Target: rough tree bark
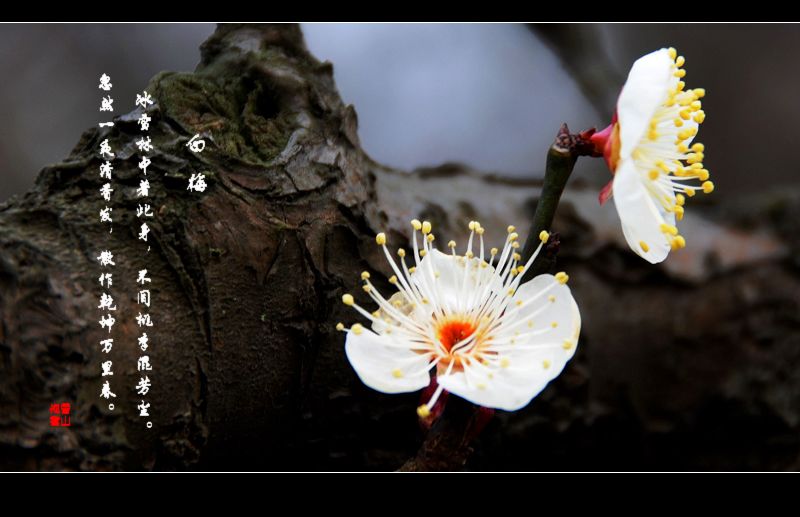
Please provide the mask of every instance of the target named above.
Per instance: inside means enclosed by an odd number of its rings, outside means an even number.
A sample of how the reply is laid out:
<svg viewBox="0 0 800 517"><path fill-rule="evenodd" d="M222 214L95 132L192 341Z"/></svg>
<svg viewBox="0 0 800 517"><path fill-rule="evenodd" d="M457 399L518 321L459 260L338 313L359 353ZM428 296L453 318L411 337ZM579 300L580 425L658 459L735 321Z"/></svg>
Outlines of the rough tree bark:
<svg viewBox="0 0 800 517"><path fill-rule="evenodd" d="M138 111L119 118L114 128L87 131L66 161L43 169L32 191L0 207L0 469L396 469L415 454L423 438L416 421L417 395L386 396L362 387L347 363L336 321L355 322L355 314L339 303L342 292L358 293L360 270L389 273L373 237L385 230L392 246L406 245L411 217L430 219L443 239L464 237L467 220L478 219L500 241L507 223L528 227L539 188L535 181L509 181L450 164L410 175L374 163L358 145L356 111L342 102L332 79L332 66L309 55L297 26L222 25L202 47L202 61L194 73L161 73L146 87L155 97L150 135L157 150L149 173L155 210L149 255L137 237L136 207ZM729 210L724 219L750 225L748 230L733 230L690 213L684 223L690 246L661 267L650 267L626 249L612 206L598 208L594 192L575 184L569 186L553 227L562 237L561 266L567 269L585 321L577 356L558 379L523 412L498 415L484 432L466 466L475 469L646 468L795 468L799 465L800 375L794 365L800 358L800 272L791 258L797 249L797 198ZM99 294L97 254L105 248L115 251L114 288L118 307L114 354L117 411L110 412L100 397ZM136 414L136 272L144 266L153 278L152 379L152 430ZM113 234L97 223L100 189L98 144L107 137L115 149ZM48 406L55 401L72 401L75 413L70 429L49 428ZM185 190L190 174L206 172L210 188L200 195ZM183 145L197 132L210 142L203 153L195 156ZM765 221L782 232L777 236L761 231Z"/></svg>

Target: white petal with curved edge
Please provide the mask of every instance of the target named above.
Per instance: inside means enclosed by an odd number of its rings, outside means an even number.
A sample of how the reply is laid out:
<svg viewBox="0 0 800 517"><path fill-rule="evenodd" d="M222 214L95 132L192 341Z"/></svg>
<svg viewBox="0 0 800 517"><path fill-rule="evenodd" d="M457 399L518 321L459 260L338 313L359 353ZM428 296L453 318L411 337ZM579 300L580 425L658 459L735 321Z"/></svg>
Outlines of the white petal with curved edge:
<svg viewBox="0 0 800 517"><path fill-rule="evenodd" d="M471 402L482 406L512 411L522 408L544 389L549 382L561 373L568 360L572 358L577 346L581 324L579 309L567 285L561 284L551 275L540 275L519 287L515 297L530 302L526 307L524 303L510 325L517 321L525 321L529 315L536 313L538 318L546 322L543 334L524 334L537 331L536 324L532 330L524 323L515 343L511 346L507 340L498 345L498 358L485 366L474 361L463 371L439 377L438 381L446 390ZM571 346L564 348L564 341L569 341ZM509 337L501 331L498 336ZM553 328L551 322L559 323ZM551 302L550 296L556 297ZM509 330L512 336L515 331Z"/></svg>
<svg viewBox="0 0 800 517"><path fill-rule="evenodd" d="M666 101L669 89L678 81L673 74L673 62L667 49L662 49L641 57L633 64L627 80L619 97L617 105L617 114L620 132L620 159L630 157L634 150L646 133L651 119L660 105Z"/></svg>
<svg viewBox="0 0 800 517"><path fill-rule="evenodd" d="M533 349L511 353L509 365L505 367L495 365L484 367L476 363L469 370L438 377L439 384L449 392L480 406L511 411L518 410L525 406L546 387L548 383L562 371L571 354L556 345L546 349Z"/></svg>
<svg viewBox="0 0 800 517"><path fill-rule="evenodd" d="M430 379L429 371L426 367L430 357L411 350L412 343L387 335L378 335L366 329L359 336L351 331L347 333L345 351L348 359L362 382L375 390L386 393L399 393L416 391L428 386ZM399 370L403 375L397 378L394 370Z"/></svg>
<svg viewBox="0 0 800 517"><path fill-rule="evenodd" d="M469 381L465 373L461 372L439 377L438 382L447 391L480 406L511 411L517 410L527 405L546 385L549 380L533 369L526 371L520 370L512 375L507 367L508 372L502 375L496 374L492 380L482 384L477 384L473 381Z"/></svg>
<svg viewBox="0 0 800 517"><path fill-rule="evenodd" d="M496 333L497 339L510 339L516 332L521 337L515 341L522 346L535 345L547 342L561 344L566 338L576 342L580 329L580 316L568 285L559 283L554 276L549 274L542 274L521 285L513 296L509 314L517 321L522 321L522 325L517 324L514 329L509 325L503 325L507 330L501 329ZM516 305L518 301L522 302L521 306Z"/></svg>
<svg viewBox="0 0 800 517"><path fill-rule="evenodd" d="M644 178L642 172L638 170L632 160L620 161L613 182L613 199L622 224L623 232L628 243L633 251L649 262L655 264L665 260L671 249L669 242L661 229L661 224L675 225L674 213L668 212L654 199L645 186L645 181L652 181ZM644 251L641 242L646 244L648 251Z"/></svg>

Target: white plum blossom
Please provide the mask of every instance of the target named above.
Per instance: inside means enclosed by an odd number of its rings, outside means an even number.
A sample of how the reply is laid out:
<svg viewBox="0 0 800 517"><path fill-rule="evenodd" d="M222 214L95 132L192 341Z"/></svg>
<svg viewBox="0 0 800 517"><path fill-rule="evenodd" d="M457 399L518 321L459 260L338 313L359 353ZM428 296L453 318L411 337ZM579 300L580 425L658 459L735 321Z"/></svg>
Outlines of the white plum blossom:
<svg viewBox="0 0 800 517"><path fill-rule="evenodd" d="M692 142L705 116L700 99L706 94L704 88L686 89L683 79L685 59L672 48L664 48L637 59L619 96L612 125L591 137L598 151L602 152L614 176L612 182L601 193L601 203L612 194L625 237L632 250L651 263L658 263L666 259L670 251L685 247L686 241L678 232L676 222L683 218L685 200L699 191L710 193L715 188L703 163L705 146Z"/></svg>
<svg viewBox="0 0 800 517"><path fill-rule="evenodd" d="M513 411L526 406L562 369L575 352L580 330L580 312L567 284L568 276L562 272L556 275L544 274L523 283L522 279L550 235L542 231L536 252L524 264L518 250L520 244L514 227L510 225L503 250L484 248L484 228L476 221L470 222L470 237L463 255L456 255L456 242L449 241L450 254L435 249L431 223L413 220L413 251L408 263L405 249L398 249L399 264L386 247L386 234L378 234L375 241L382 247L394 274L388 281L399 290L387 299L378 292L366 271L362 273L363 289L378 306L377 311L369 312L356 303L353 295L345 294L342 300L371 322L371 330L357 323L346 329L341 322L336 328L347 332L345 349L348 359L359 377L367 386L385 393L413 392L429 386L433 369L438 386L429 401L418 408L419 416L426 419L444 390L480 406ZM477 240L479 251L473 253L473 245Z"/></svg>

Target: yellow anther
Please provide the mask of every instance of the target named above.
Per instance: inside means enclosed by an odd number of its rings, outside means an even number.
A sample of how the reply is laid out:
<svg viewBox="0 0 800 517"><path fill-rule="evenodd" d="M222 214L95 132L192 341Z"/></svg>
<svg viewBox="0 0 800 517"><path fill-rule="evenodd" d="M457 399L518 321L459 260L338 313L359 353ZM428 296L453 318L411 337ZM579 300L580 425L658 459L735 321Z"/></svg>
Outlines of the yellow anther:
<svg viewBox="0 0 800 517"><path fill-rule="evenodd" d="M649 172L649 178L654 181L657 180L660 175L660 171L654 169Z"/></svg>
<svg viewBox="0 0 800 517"><path fill-rule="evenodd" d="M690 189L685 191L685 195L689 197L694 197L695 193L696 194L694 190Z"/></svg>
<svg viewBox="0 0 800 517"><path fill-rule="evenodd" d="M512 243L511 246L514 249L519 249L520 247L520 243L517 241L516 241Z"/></svg>
<svg viewBox="0 0 800 517"><path fill-rule="evenodd" d="M342 296L342 302L346 305L350 306L354 305L354 299L352 295L348 293Z"/></svg>
<svg viewBox="0 0 800 517"><path fill-rule="evenodd" d="M553 295L549 295L548 297L548 301L552 303L554 303L556 301L556 297Z"/></svg>
<svg viewBox="0 0 800 517"><path fill-rule="evenodd" d="M691 110L683 110L679 112L679 116L684 120L689 120L691 117Z"/></svg>
<svg viewBox="0 0 800 517"><path fill-rule="evenodd" d="M675 60L677 56L677 52L675 48L674 47L670 47L668 50L668 53L671 59L674 60Z"/></svg>
<svg viewBox="0 0 800 517"><path fill-rule="evenodd" d="M386 237L385 233L382 232L377 234L375 239L377 244L380 245L384 245L386 242Z"/></svg>
<svg viewBox="0 0 800 517"><path fill-rule="evenodd" d="M650 248L649 247L647 243L643 241L640 241L639 244L640 247L645 253L649 251Z"/></svg>
<svg viewBox="0 0 800 517"><path fill-rule="evenodd" d="M693 90L695 97L699 99L704 97L706 92L704 88L697 88Z"/></svg>
<svg viewBox="0 0 800 517"><path fill-rule="evenodd" d="M510 224L507 228L507 233L511 234L511 233L515 232L516 228L515 226L511 225Z"/></svg>
<svg viewBox="0 0 800 517"><path fill-rule="evenodd" d="M421 258L422 257L425 257L427 254L427 250L420 250L419 254Z"/></svg>
<svg viewBox="0 0 800 517"><path fill-rule="evenodd" d="M685 63L685 59L684 56L678 56L675 61L675 65L678 67L682 67Z"/></svg>
<svg viewBox="0 0 800 517"><path fill-rule="evenodd" d="M485 231L485 229L484 228L479 226L479 227L475 228L477 229L475 230L478 235L483 235Z"/></svg>
<svg viewBox="0 0 800 517"><path fill-rule="evenodd" d="M409 273L415 273L416 269L416 267L414 266L410 268L409 269Z"/></svg>
<svg viewBox="0 0 800 517"><path fill-rule="evenodd" d="M498 253L498 248L494 247L490 250L491 257L492 256L496 256Z"/></svg>
<svg viewBox="0 0 800 517"><path fill-rule="evenodd" d="M420 418L428 418L430 415L430 410L427 405L422 404L424 405L420 405L417 409L417 413Z"/></svg>
<svg viewBox="0 0 800 517"><path fill-rule="evenodd" d="M553 328L557 328L558 326L558 322L555 321L551 323L551 327Z"/></svg>
<svg viewBox="0 0 800 517"><path fill-rule="evenodd" d="M523 301L522 300L518 300L515 302L517 306L521 306L523 305Z"/></svg>
<svg viewBox="0 0 800 517"><path fill-rule="evenodd" d="M336 328L337 331L342 331L344 330L344 326L343 323L339 322L340 323L337 323L335 328Z"/></svg>
<svg viewBox="0 0 800 517"><path fill-rule="evenodd" d="M396 275L392 275L388 280L390 284L396 284L398 280Z"/></svg>
<svg viewBox="0 0 800 517"><path fill-rule="evenodd" d="M659 133L655 130L651 129L648 133L648 138L651 140L657 140L659 136Z"/></svg>
<svg viewBox="0 0 800 517"><path fill-rule="evenodd" d="M502 368L506 368L510 365L510 361L507 357L503 357L500 361L500 365Z"/></svg>
<svg viewBox="0 0 800 517"><path fill-rule="evenodd" d="M363 285L362 288L365 292L370 293L372 288L371 289L371 285L367 284L368 285Z"/></svg>
<svg viewBox="0 0 800 517"><path fill-rule="evenodd" d="M468 251L467 251L465 255L468 259L472 259L474 257L474 253L470 250Z"/></svg>
<svg viewBox="0 0 800 517"><path fill-rule="evenodd" d="M565 350L569 350L574 346L572 342L568 340L564 340L564 341L562 344L562 348Z"/></svg>
<svg viewBox="0 0 800 517"><path fill-rule="evenodd" d="M551 365L551 362L548 360L543 360L542 363L543 368L545 369L549 369Z"/></svg>
<svg viewBox="0 0 800 517"><path fill-rule="evenodd" d="M521 261L522 259L520 254L515 252L512 256L512 259L516 261Z"/></svg>
<svg viewBox="0 0 800 517"><path fill-rule="evenodd" d="M681 177L686 175L686 171L683 166L680 165L679 164L674 172L675 177L676 176Z"/></svg>
<svg viewBox="0 0 800 517"><path fill-rule="evenodd" d="M423 221L421 229L422 229L422 233L427 235L431 232L432 226L430 222L428 221Z"/></svg>
<svg viewBox="0 0 800 517"><path fill-rule="evenodd" d="M691 153L693 154L689 154L686 160L688 164L701 163L704 158L704 154L702 153Z"/></svg>
<svg viewBox="0 0 800 517"><path fill-rule="evenodd" d="M683 91L685 87L685 82L683 81L679 81L677 84L677 90L679 91Z"/></svg>
<svg viewBox="0 0 800 517"><path fill-rule="evenodd" d="M508 296L513 296L515 292L516 291L512 288L510 288L507 292Z"/></svg>
<svg viewBox="0 0 800 517"><path fill-rule="evenodd" d="M688 151L688 147L684 143L680 143L677 147L678 152L682 153L686 153Z"/></svg>
<svg viewBox="0 0 800 517"><path fill-rule="evenodd" d="M374 311L373 310L372 315L373 317L378 318L381 316L381 313L379 309Z"/></svg>
<svg viewBox="0 0 800 517"><path fill-rule="evenodd" d="M487 386L486 385L485 383L478 383L476 386L477 388L481 390L485 390Z"/></svg>
<svg viewBox="0 0 800 517"><path fill-rule="evenodd" d="M527 323L528 328L533 328L534 324L533 320L529 320Z"/></svg>
<svg viewBox="0 0 800 517"><path fill-rule="evenodd" d="M415 230L419 231L422 227L422 223L418 220L417 219L413 219L411 222L411 224L414 229Z"/></svg>
<svg viewBox="0 0 800 517"><path fill-rule="evenodd" d="M394 369L392 372L393 377L398 378L402 378L403 376L403 372L399 369Z"/></svg>
<svg viewBox="0 0 800 517"><path fill-rule="evenodd" d="M472 231L474 231L476 228L476 222L474 221L470 221L468 225L468 229Z"/></svg>
<svg viewBox="0 0 800 517"><path fill-rule="evenodd" d="M364 330L362 325L358 323L357 323L353 325L352 324L351 331L356 335L361 335L363 331Z"/></svg>
<svg viewBox="0 0 800 517"><path fill-rule="evenodd" d="M676 215L676 219L679 221L683 219L684 213L684 207L677 205L673 209Z"/></svg>
<svg viewBox="0 0 800 517"><path fill-rule="evenodd" d="M398 256L402 258L403 258L406 256L406 252L403 248L399 248L397 251Z"/></svg>
<svg viewBox="0 0 800 517"><path fill-rule="evenodd" d="M685 77L686 73L687 72L683 69L678 69L673 75L678 78L682 78Z"/></svg>
<svg viewBox="0 0 800 517"><path fill-rule="evenodd" d="M525 266L523 265L519 265L516 269L518 274L520 274L524 272L525 270Z"/></svg>
<svg viewBox="0 0 800 517"><path fill-rule="evenodd" d="M539 237L540 241L544 243L546 243L547 242L549 238L549 234L548 232L543 230L543 231L540 232Z"/></svg>
<svg viewBox="0 0 800 517"><path fill-rule="evenodd" d="M668 233L672 235L677 235L678 233L678 229L674 225L670 225L663 223L660 226L661 231L664 233Z"/></svg>
<svg viewBox="0 0 800 517"><path fill-rule="evenodd" d="M696 172L700 181L705 181L709 179L710 175L709 171L705 169L700 169L696 171Z"/></svg>
<svg viewBox="0 0 800 517"><path fill-rule="evenodd" d="M433 242L435 239L435 235L431 233L427 235L426 238L428 242Z"/></svg>
<svg viewBox="0 0 800 517"><path fill-rule="evenodd" d="M562 271L563 272L558 272L555 276L555 278L558 282L562 284L566 284L568 282L569 278L569 277L566 273Z"/></svg>
<svg viewBox="0 0 800 517"><path fill-rule="evenodd" d="M676 204L680 206L683 206L685 203L685 197L681 194L677 194L676 197Z"/></svg>
<svg viewBox="0 0 800 517"><path fill-rule="evenodd" d="M709 181L705 181L702 185L703 192L706 194L710 194L714 190L714 186L713 182Z"/></svg>
<svg viewBox="0 0 800 517"><path fill-rule="evenodd" d="M699 124L703 123L705 119L705 114L703 110L700 110L695 113L694 120L696 122Z"/></svg>
<svg viewBox="0 0 800 517"><path fill-rule="evenodd" d="M680 118L675 118L674 121L674 125L677 127L682 127L683 125L683 120Z"/></svg>
<svg viewBox="0 0 800 517"><path fill-rule="evenodd" d="M517 240L519 236L518 233L514 232L510 232L512 233L509 233L508 238L509 241L513 241Z"/></svg>
<svg viewBox="0 0 800 517"><path fill-rule="evenodd" d="M454 249L456 246L456 242L453 240L452 240L448 242L448 247L452 249Z"/></svg>
<svg viewBox="0 0 800 517"><path fill-rule="evenodd" d="M703 168L703 164L701 163L694 163L690 165L690 167L691 169L698 170Z"/></svg>
<svg viewBox="0 0 800 517"><path fill-rule="evenodd" d="M362 280L366 280L370 278L370 273L366 271L363 271L361 274L361 278Z"/></svg>
<svg viewBox="0 0 800 517"><path fill-rule="evenodd" d="M691 107L693 111L697 111L701 109L702 107L702 102L698 100L697 100L690 102L690 107Z"/></svg>
<svg viewBox="0 0 800 517"><path fill-rule="evenodd" d="M686 242L684 237L680 235L677 235L673 240L674 245L679 249L687 247L686 246Z"/></svg>
<svg viewBox="0 0 800 517"><path fill-rule="evenodd" d="M701 153L704 152L705 148L705 146L701 143L696 143L692 145L692 150L695 152Z"/></svg>

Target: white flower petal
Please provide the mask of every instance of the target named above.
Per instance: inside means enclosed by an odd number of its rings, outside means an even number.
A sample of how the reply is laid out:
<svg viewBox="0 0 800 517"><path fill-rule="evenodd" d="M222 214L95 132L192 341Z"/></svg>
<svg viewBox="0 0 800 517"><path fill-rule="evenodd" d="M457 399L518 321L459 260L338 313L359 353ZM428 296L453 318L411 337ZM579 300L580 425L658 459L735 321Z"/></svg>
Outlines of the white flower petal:
<svg viewBox="0 0 800 517"><path fill-rule="evenodd" d="M359 336L353 331L348 332L345 347L347 358L364 384L378 391L386 393L399 393L416 391L428 386L430 379L429 371L426 367L429 361L430 356L410 350L411 342L404 346L402 340L396 339L389 335L378 335L368 330L364 329Z"/></svg>
<svg viewBox="0 0 800 517"><path fill-rule="evenodd" d="M543 274L521 285L517 290L513 298L512 310L516 321L523 321L522 326L516 324L516 329L510 332L501 330L497 335L501 337L511 337L516 331L520 335L533 331L538 333L522 340L522 344L535 344L547 342L562 343L565 339L570 339L576 342L580 329L580 316L568 285L559 283L554 276L549 274ZM516 305L517 300L523 302L521 306ZM509 329L513 322L504 326ZM539 335L538 331L546 331Z"/></svg>
<svg viewBox="0 0 800 517"><path fill-rule="evenodd" d="M673 61L667 49L662 49L641 57L633 64L627 80L619 97L617 105L617 114L620 132L620 160L630 157L636 147L647 132L649 123L657 110L667 97L669 89L677 83L677 79L673 75Z"/></svg>
<svg viewBox="0 0 800 517"><path fill-rule="evenodd" d="M559 283L552 275L540 275L520 287L514 297L530 302L521 306L513 319L504 324L507 328L519 321L523 322L513 345L506 340L512 335L501 330L496 338L504 343L497 345L501 350L497 359L487 365L474 364L465 371L439 377L438 382L447 390L478 405L511 411L524 407L553 379L560 374L569 359L574 356L580 332L581 321L578 307L567 285ZM535 318L545 323L544 328L530 328L527 324L527 318L532 314L536 314Z"/></svg>
<svg viewBox="0 0 800 517"><path fill-rule="evenodd" d="M546 385L549 380L541 376L537 376L536 368L526 371L519 370L512 374L510 369L495 373L493 379L484 381L480 383L468 382L465 372L460 372L444 376L440 376L437 380L444 389L472 403L483 407L514 411L526 406Z"/></svg>
<svg viewBox="0 0 800 517"><path fill-rule="evenodd" d="M459 308L464 309L465 296L474 296L476 292L488 283L493 291L502 290L502 284L495 273L494 268L490 266L480 267L480 259L476 257L469 259L462 256L454 257L434 249L422 259L416 273L412 277L417 285L424 283L435 292L438 305L450 312L458 312ZM472 272L464 282L465 268ZM429 306L426 313L430 314Z"/></svg>
<svg viewBox="0 0 800 517"><path fill-rule="evenodd" d="M645 185L645 181L652 181L644 178L642 172L638 170L632 160L624 160L619 163L613 182L613 199L622 224L623 232L631 249L646 260L653 264L661 262L666 258L671 249L670 243L662 230L662 224L675 226L675 214L667 211L653 197L648 191Z"/></svg>

